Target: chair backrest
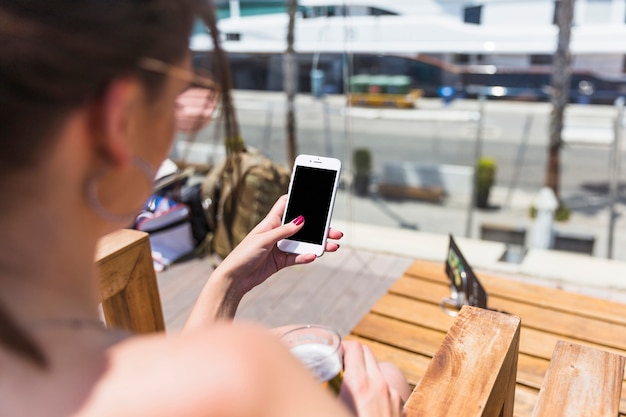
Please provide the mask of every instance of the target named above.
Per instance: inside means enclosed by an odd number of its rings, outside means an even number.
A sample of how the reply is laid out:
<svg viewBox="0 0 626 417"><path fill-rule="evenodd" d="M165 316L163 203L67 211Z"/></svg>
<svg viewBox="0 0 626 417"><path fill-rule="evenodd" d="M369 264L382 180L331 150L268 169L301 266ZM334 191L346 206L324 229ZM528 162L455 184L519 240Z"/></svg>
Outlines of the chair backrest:
<svg viewBox="0 0 626 417"><path fill-rule="evenodd" d="M433 357L425 374L415 388L406 405L406 416L422 416L437 417L441 416L470 417L513 417L520 330L520 319L515 316L479 308L464 306L452 325L438 351Z"/></svg>
<svg viewBox="0 0 626 417"><path fill-rule="evenodd" d="M542 385L537 403L533 412L533 417L563 416L574 417L592 416L597 417L618 417L624 372L625 358L620 355L581 345L559 341L556 346L547 372Z"/></svg>
<svg viewBox="0 0 626 417"><path fill-rule="evenodd" d="M165 330L164 320L148 234L140 231L128 229L122 229L105 236L100 240L96 253L96 262L99 274L100 297L107 326L124 329L137 333L145 333Z"/></svg>

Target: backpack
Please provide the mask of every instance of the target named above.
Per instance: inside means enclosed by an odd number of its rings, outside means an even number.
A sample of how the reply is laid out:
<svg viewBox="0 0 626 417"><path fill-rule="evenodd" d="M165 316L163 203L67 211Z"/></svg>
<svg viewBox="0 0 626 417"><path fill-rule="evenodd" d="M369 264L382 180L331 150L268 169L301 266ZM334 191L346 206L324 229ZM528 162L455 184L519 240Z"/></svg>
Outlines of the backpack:
<svg viewBox="0 0 626 417"><path fill-rule="evenodd" d="M218 164L205 176L201 190L201 202L210 231L196 252L203 253L213 252L225 258L243 238L263 219L280 196L287 193L290 179L290 172L260 153L245 146L237 121L237 117L232 97L232 78L226 54L221 46L217 20L213 7L208 7L201 17L208 28L214 47L211 59L207 60L213 67L220 89L220 118L223 123L226 159ZM191 137L195 139L196 129Z"/></svg>
<svg viewBox="0 0 626 417"><path fill-rule="evenodd" d="M208 173L202 184L202 198L204 202L204 212L211 231L207 236L203 244L203 252L215 252L224 259L241 241L268 213L278 198L287 193L290 179L290 173L287 168L276 163L257 151L247 149L243 151L231 153Z"/></svg>

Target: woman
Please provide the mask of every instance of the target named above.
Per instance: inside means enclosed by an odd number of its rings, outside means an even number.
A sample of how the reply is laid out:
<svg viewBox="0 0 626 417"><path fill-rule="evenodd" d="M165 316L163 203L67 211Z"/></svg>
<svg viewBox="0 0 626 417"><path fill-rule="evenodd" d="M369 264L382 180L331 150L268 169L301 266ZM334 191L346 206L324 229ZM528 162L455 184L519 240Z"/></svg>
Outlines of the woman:
<svg viewBox="0 0 626 417"><path fill-rule="evenodd" d="M359 416L401 416L401 396L388 383L370 351L357 343L345 343L345 375L340 402L317 385L271 332L255 325L217 320L232 316L243 294L283 267L315 260L313 255L286 255L276 251L275 242L296 232L304 223L279 225L284 199L280 200L269 215L213 273L200 297L185 331L177 335L140 336L105 330L99 323L94 254L98 238L129 223L150 193L155 171L170 150L175 124L175 99L190 81L187 45L194 14L202 2L194 0L166 0L140 1L0 0L0 107L3 113L0 125L0 158L3 169L0 185L3 195L0 219L2 237L0 255L0 416L207 416L349 416L351 410ZM326 250L337 250L336 243L329 243ZM342 235L332 230L332 240Z"/></svg>

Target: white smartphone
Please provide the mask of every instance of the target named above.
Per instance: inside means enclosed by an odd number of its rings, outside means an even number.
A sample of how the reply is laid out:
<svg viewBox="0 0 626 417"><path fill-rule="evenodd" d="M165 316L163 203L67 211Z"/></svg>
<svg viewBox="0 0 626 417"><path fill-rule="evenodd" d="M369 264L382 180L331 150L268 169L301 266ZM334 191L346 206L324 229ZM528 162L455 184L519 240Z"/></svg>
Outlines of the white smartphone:
<svg viewBox="0 0 626 417"><path fill-rule="evenodd" d="M298 155L295 161L290 181L287 204L282 219L283 224L292 221L300 215L304 216L304 227L294 235L278 242L278 248L285 252L300 254L313 253L319 257L324 253L341 170L341 161L335 158L309 155Z"/></svg>

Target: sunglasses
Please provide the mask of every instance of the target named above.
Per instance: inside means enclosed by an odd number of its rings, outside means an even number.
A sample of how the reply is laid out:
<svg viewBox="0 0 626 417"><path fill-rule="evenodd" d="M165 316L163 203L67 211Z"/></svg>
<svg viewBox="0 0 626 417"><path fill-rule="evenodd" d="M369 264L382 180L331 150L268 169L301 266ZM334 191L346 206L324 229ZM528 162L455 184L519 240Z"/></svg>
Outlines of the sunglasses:
<svg viewBox="0 0 626 417"><path fill-rule="evenodd" d="M218 84L208 77L197 74L190 70L170 64L154 58L142 57L139 62L139 67L142 69L164 75L185 82L189 84L188 88L178 95L176 102L178 123L177 128L178 131L188 133L196 133L205 126L210 120L216 108L220 89Z"/></svg>
<svg viewBox="0 0 626 417"><path fill-rule="evenodd" d="M210 78L197 74L190 70L177 66L173 65L157 59L146 57L142 57L139 62L139 66L141 69L157 73L189 83L193 87L197 87L204 88L216 91L219 91L219 86Z"/></svg>

